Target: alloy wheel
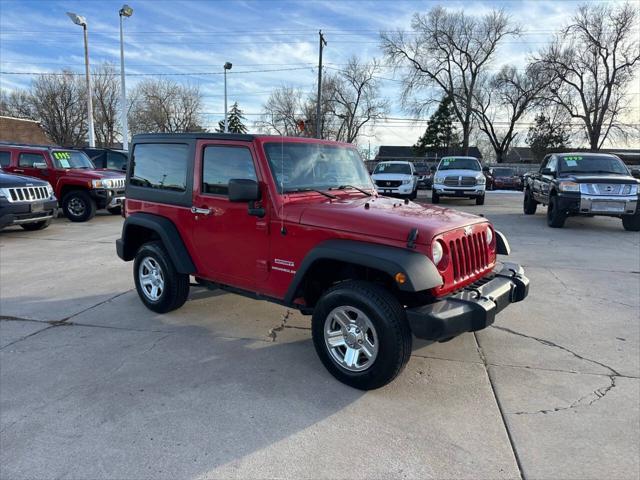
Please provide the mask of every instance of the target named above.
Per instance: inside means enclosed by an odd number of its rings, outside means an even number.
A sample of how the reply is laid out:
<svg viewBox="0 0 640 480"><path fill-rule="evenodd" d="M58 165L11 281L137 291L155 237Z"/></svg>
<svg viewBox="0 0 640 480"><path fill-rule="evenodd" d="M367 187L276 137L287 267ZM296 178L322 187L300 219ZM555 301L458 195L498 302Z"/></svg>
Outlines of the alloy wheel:
<svg viewBox="0 0 640 480"><path fill-rule="evenodd" d="M340 306L332 310L326 318L324 326L324 336L325 344L333 361L341 367L352 372L361 372L372 366L378 354L379 346L378 338L374 325L366 314L357 308L349 306Z"/></svg>

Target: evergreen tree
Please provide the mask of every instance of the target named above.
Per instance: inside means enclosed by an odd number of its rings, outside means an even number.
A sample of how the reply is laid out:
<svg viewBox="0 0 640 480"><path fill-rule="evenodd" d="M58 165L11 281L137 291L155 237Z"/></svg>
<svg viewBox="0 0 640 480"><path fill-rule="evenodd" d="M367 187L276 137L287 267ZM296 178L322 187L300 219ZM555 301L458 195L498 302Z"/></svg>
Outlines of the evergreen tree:
<svg viewBox="0 0 640 480"><path fill-rule="evenodd" d="M535 125L530 127L527 135L526 142L530 147L533 155L536 161L541 161L547 152L551 149L555 149L566 148L569 138L569 133L566 128L562 123L557 123L553 122L546 116L542 113L535 117Z"/></svg>
<svg viewBox="0 0 640 480"><path fill-rule="evenodd" d="M421 156L425 155L428 148L446 148L459 146L460 142L456 128L453 124L454 118L454 114L452 110L452 102L450 97L446 96L441 101L437 109L428 121L427 127L424 133L418 140L414 147L415 152Z"/></svg>
<svg viewBox="0 0 640 480"><path fill-rule="evenodd" d="M247 133L247 129L243 122L245 119L242 112L239 108L237 102L235 102L229 111L228 116L228 131L231 133ZM224 120L220 120L216 132L220 133L224 132Z"/></svg>

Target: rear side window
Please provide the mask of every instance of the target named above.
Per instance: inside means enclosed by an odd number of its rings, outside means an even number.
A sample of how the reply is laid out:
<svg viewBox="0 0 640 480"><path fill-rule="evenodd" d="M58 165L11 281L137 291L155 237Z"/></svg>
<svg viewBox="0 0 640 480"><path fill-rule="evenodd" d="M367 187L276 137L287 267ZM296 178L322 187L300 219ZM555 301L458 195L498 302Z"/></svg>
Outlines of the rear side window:
<svg viewBox="0 0 640 480"><path fill-rule="evenodd" d="M256 180L256 175L252 157L249 149L244 147L210 146L206 146L204 151L203 162L203 177L202 192L207 194L228 195L228 183L230 179L247 179Z"/></svg>
<svg viewBox="0 0 640 480"><path fill-rule="evenodd" d="M38 153L20 153L18 163L19 167L36 168L46 168L46 163L45 159L43 155Z"/></svg>
<svg viewBox="0 0 640 480"><path fill-rule="evenodd" d="M130 184L142 187L178 191L186 191L187 167L189 148L187 144L149 143L151 144L139 144L135 146L134 154L134 164L130 179Z"/></svg>
<svg viewBox="0 0 640 480"><path fill-rule="evenodd" d="M122 170L126 167L127 159L126 155L121 153L108 151L106 155L107 156L106 167L104 168L115 170Z"/></svg>
<svg viewBox="0 0 640 480"><path fill-rule="evenodd" d="M11 156L10 152L2 151L0 151L0 168L7 167L10 165L10 160Z"/></svg>

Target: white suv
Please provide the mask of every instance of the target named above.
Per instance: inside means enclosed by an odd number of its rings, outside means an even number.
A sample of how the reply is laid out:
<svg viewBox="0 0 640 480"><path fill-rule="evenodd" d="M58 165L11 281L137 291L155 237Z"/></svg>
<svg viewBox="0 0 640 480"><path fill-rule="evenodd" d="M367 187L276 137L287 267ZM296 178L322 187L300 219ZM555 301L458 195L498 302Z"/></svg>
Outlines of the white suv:
<svg viewBox="0 0 640 480"><path fill-rule="evenodd" d="M448 196L457 197L475 198L477 205L483 205L485 198L486 179L482 171L481 165L477 158L473 157L456 157L443 157L440 162L434 175L432 197L432 203L436 204L440 202L440 197Z"/></svg>
<svg viewBox="0 0 640 480"><path fill-rule="evenodd" d="M386 195L394 195L406 197L412 200L417 197L417 186L418 180L414 166L411 162L402 161L379 162L372 173L372 178L379 194Z"/></svg>

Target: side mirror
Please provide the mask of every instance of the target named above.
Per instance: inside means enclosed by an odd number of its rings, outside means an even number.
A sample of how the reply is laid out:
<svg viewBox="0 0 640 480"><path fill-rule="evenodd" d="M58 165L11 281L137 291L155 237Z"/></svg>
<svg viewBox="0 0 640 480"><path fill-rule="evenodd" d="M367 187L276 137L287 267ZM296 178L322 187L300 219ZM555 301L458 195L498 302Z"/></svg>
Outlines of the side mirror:
<svg viewBox="0 0 640 480"><path fill-rule="evenodd" d="M543 175L548 175L553 176L554 174L554 173L551 169L547 168L544 168L539 172Z"/></svg>
<svg viewBox="0 0 640 480"><path fill-rule="evenodd" d="M228 197L230 202L254 202L260 199L260 192L258 184L255 180L247 179L230 179L228 183Z"/></svg>
<svg viewBox="0 0 640 480"><path fill-rule="evenodd" d="M640 169L636 168L632 168L634 169L631 169L631 175L635 178L636 178L640 179Z"/></svg>
<svg viewBox="0 0 640 480"><path fill-rule="evenodd" d="M490 167L486 166L485 165L482 169L483 172L485 173L489 173L490 171Z"/></svg>

